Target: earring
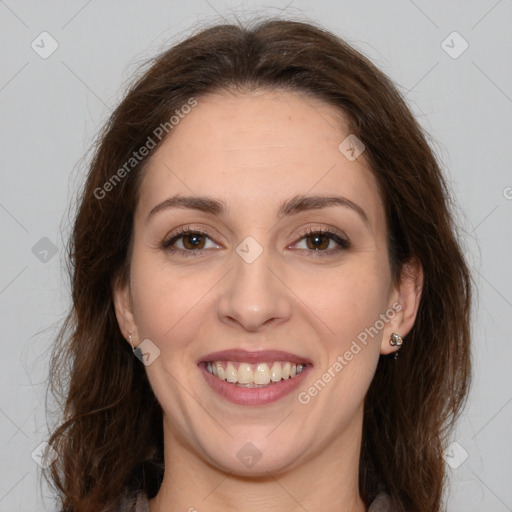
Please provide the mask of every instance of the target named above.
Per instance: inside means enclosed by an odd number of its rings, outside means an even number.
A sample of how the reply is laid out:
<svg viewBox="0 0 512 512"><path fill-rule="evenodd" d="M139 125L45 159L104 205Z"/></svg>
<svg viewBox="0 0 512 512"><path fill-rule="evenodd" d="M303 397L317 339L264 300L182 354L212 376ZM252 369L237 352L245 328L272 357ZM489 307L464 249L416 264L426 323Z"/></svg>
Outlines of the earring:
<svg viewBox="0 0 512 512"><path fill-rule="evenodd" d="M129 332L128 337L128 339L132 347L133 354L141 361L143 362L143 356L142 351L140 346L136 348L134 347L133 342L132 336L131 332Z"/></svg>
<svg viewBox="0 0 512 512"><path fill-rule="evenodd" d="M401 347L403 343L403 337L396 333L392 333L389 341L390 345L395 346ZM397 350L394 355L394 356L395 361L398 357L398 350Z"/></svg>
<svg viewBox="0 0 512 512"><path fill-rule="evenodd" d="M392 333L391 336L389 343L393 346L401 346L403 342L403 338L399 335L396 333Z"/></svg>

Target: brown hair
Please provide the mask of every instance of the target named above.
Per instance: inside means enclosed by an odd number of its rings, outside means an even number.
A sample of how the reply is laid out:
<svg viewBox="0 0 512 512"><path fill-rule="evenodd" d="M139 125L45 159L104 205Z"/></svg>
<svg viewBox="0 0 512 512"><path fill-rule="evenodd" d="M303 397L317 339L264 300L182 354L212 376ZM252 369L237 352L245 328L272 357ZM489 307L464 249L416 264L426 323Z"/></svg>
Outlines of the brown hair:
<svg viewBox="0 0 512 512"><path fill-rule="evenodd" d="M396 511L434 512L441 510L446 468L442 457L448 434L465 403L470 383L470 330L471 278L453 226L448 189L425 135L392 82L369 61L341 39L309 23L281 20L262 20L250 26L218 25L201 31L154 58L146 72L132 86L100 134L80 202L69 247L73 305L52 353L49 390L62 402L63 417L48 442L59 454L49 469L53 487L58 490L64 512L107 512L125 489L144 489L151 499L158 491L163 471L162 410L151 389L144 368L134 356L119 329L113 306L112 287L115 278L126 279L133 219L141 173L148 155L130 169L126 163L169 118L192 98L221 90L249 91L258 88L280 88L309 94L340 109L348 117L350 131L365 143L367 161L377 179L386 208L390 263L395 280L414 259L423 267L424 283L417 319L396 361L382 355L366 397L360 463L360 494L367 506L381 487L387 489ZM125 165L121 179L113 181L113 175Z"/></svg>

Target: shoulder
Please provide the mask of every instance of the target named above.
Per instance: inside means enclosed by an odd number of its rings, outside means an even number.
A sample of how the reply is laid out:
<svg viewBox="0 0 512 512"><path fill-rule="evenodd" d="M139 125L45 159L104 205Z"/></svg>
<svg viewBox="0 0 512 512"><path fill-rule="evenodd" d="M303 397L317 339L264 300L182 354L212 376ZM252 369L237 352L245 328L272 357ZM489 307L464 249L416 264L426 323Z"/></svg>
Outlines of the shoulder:
<svg viewBox="0 0 512 512"><path fill-rule="evenodd" d="M368 508L368 512L392 512L392 505L391 500L389 495L384 492L380 492L372 502Z"/></svg>
<svg viewBox="0 0 512 512"><path fill-rule="evenodd" d="M125 490L121 495L118 500L115 507L111 512L150 512L149 504L148 499L144 491L135 491Z"/></svg>

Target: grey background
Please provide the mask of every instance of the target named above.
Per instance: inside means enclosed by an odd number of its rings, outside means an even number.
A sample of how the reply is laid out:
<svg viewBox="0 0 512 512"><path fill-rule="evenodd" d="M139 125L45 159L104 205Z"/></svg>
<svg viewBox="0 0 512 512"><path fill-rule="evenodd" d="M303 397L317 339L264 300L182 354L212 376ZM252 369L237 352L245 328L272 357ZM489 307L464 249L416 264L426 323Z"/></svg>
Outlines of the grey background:
<svg viewBox="0 0 512 512"><path fill-rule="evenodd" d="M512 511L511 462L512 387L511 368L512 288L510 223L512 210L512 31L512 0L452 1L310 1L300 0L239 2L218 0L160 1L32 1L0 0L0 102L1 114L0 137L0 225L2 241L0 276L0 340L3 356L0 361L0 512L55 510L47 487L38 488L40 469L31 455L47 437L44 397L49 347L69 304L69 291L64 271L64 244L69 232L67 209L83 176L89 144L123 94L124 87L140 63L186 35L199 23L263 13L316 21L348 40L398 83L422 125L432 134L434 147L449 177L458 205L465 249L478 287L474 325L475 379L469 402L453 439L458 443L447 456L452 487L447 502L449 511ZM45 30L58 42L58 49L45 60L30 46L34 40L41 52L50 50L50 40L39 36ZM446 38L456 30L469 45L465 52L453 58L464 46L458 35Z"/></svg>

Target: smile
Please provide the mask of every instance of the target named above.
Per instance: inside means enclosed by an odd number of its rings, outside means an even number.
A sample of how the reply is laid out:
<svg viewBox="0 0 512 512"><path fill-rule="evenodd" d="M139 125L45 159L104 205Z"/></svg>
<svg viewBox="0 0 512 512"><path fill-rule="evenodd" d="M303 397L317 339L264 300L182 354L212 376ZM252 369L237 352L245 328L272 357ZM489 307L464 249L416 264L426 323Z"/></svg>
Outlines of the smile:
<svg viewBox="0 0 512 512"><path fill-rule="evenodd" d="M204 363L206 370L220 380L242 387L251 388L259 388L273 385L284 380L292 379L303 372L307 363L301 363L297 364L285 361L278 361L267 363L254 363L231 361L210 361Z"/></svg>
<svg viewBox="0 0 512 512"><path fill-rule="evenodd" d="M238 405L251 406L263 406L281 400L295 392L313 368L313 362L306 356L278 350L270 350L250 351L236 348L218 351L203 355L197 361L197 365L210 389L223 399Z"/></svg>

